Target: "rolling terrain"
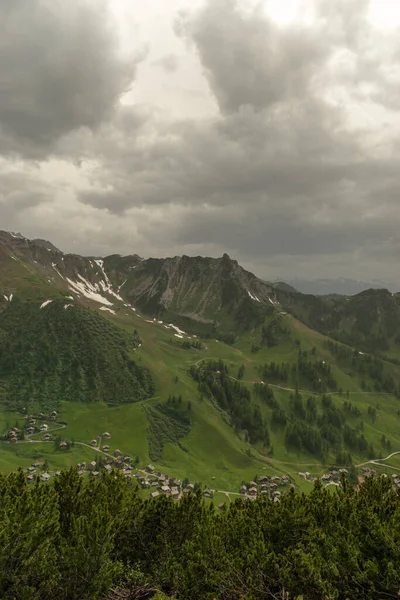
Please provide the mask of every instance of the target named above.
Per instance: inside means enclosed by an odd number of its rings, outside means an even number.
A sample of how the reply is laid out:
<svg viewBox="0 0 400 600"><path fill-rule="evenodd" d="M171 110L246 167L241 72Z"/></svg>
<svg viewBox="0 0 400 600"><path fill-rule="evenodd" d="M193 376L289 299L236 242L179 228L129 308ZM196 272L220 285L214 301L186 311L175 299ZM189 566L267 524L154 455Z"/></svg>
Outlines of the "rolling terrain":
<svg viewBox="0 0 400 600"><path fill-rule="evenodd" d="M349 299L314 298L262 281L226 256L219 259L181 257L143 260L139 256L84 257L64 254L52 244L2 232L0 236L0 435L15 425L23 430L27 414L57 410L61 430L51 423L52 442L44 442L40 433L11 445L6 439L0 443L0 470L29 465L33 459L46 460L56 468L95 458L97 453L88 443L106 431L110 433L110 453L117 448L143 466L150 462L162 471L225 490L236 490L241 483L263 473L290 474L301 489L311 489L311 485L298 477L299 470L319 475L332 463L345 467L382 458L400 450L400 369L396 362L399 310L399 298L385 291L370 290ZM385 338L385 347L373 345L378 336ZM66 450L60 450L59 440L69 443ZM397 463L389 461L395 471Z"/></svg>

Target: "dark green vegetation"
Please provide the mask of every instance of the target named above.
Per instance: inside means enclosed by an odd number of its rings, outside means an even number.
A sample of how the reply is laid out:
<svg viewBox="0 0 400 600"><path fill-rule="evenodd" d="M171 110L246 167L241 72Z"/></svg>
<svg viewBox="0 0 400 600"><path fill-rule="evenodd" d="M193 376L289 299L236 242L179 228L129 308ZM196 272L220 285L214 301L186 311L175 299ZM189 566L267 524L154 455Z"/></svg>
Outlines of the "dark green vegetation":
<svg viewBox="0 0 400 600"><path fill-rule="evenodd" d="M182 451L187 451L180 440L190 432L191 428L191 404L189 403L183 407L182 397L170 396L166 403L157 405L153 407L144 405L145 410L149 421L148 436L149 456L152 461L159 462L163 457L163 448L166 443L176 444Z"/></svg>
<svg viewBox="0 0 400 600"><path fill-rule="evenodd" d="M30 405L37 405L44 409L57 408L59 401L106 402L110 404L119 404L141 400L154 393L154 384L149 371L136 363L131 357L139 342L138 334L130 334L118 328L91 309L67 304L68 300L52 302L42 308L35 302L21 302L16 299L0 314L0 383L2 390L2 401L10 408L25 408L29 413Z"/></svg>
<svg viewBox="0 0 400 600"><path fill-rule="evenodd" d="M329 491L317 483L310 495L296 494L292 489L277 502L264 498L245 502L241 500L226 505L219 512L212 504L207 506L199 495L187 495L178 503L167 497L144 501L132 485L116 473L85 481L71 470L63 473L52 485L38 483L29 489L22 472L0 477L0 595L3 600L85 600L121 598L173 598L181 600L260 600L278 598L289 600L366 600L397 597L400 578L400 497L386 478L367 479L357 492L343 479L343 487Z"/></svg>

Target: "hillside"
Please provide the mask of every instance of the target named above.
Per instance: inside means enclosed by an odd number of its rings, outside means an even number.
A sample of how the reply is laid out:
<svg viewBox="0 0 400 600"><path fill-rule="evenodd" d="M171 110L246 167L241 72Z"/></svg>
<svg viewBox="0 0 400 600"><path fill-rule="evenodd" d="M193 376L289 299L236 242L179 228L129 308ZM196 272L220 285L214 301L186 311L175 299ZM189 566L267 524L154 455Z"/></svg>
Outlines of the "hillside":
<svg viewBox="0 0 400 600"><path fill-rule="evenodd" d="M126 333L113 325L98 313L75 305L71 300L45 302L41 305L31 302L21 302L16 297L0 315L0 380L3 402L10 408L25 408L29 412L36 406L43 409L53 409L58 407L60 401L105 402L109 404L119 404L138 401L151 395L154 391L153 381L148 370L136 364L132 357L134 351L140 342L138 335Z"/></svg>
<svg viewBox="0 0 400 600"><path fill-rule="evenodd" d="M275 475L289 474L298 489L310 489L298 475L299 470L321 475L328 465L348 466L381 459L400 450L399 417L399 373L397 365L387 361L383 355L396 356L398 299L387 292L373 290L352 298L318 298L297 293L283 285L275 287L248 273L226 255L219 259L187 256L163 259L143 259L138 256L93 258L64 254L46 241L37 242L5 232L0 234L0 333L2 409L0 413L0 434L5 435L13 422L26 429L24 408L32 412L57 408L65 440L77 443L62 454L35 436L35 444L22 441L13 446L5 442L0 446L0 468L8 470L18 465L28 466L33 457L49 461L55 468L98 457L102 449L90 450L88 443L103 431L111 431L114 446L135 457L142 466L151 461L158 469L236 493L241 480L250 480L263 470ZM381 334L390 348L382 351L372 342ZM397 468L396 455L387 464Z"/></svg>

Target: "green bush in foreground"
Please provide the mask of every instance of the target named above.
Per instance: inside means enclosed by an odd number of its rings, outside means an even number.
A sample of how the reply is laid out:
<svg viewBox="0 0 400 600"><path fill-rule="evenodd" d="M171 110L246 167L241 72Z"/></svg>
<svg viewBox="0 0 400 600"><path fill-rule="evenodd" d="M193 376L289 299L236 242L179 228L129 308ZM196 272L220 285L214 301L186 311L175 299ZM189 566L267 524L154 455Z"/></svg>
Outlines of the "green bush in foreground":
<svg viewBox="0 0 400 600"><path fill-rule="evenodd" d="M189 599L254 600L270 598L315 600L336 599L350 600L397 597L400 587L400 497L387 478L367 479L358 492L346 483L332 493L317 483L311 495L299 495L292 491L275 503L263 497L253 502L237 500L222 511L206 505L198 494L186 496L178 503L165 497L154 500L143 500L131 483L115 473L84 482L73 469L65 472L51 485L38 483L29 488L22 472L0 477L0 597L4 600L92 600L98 598L170 598Z"/></svg>

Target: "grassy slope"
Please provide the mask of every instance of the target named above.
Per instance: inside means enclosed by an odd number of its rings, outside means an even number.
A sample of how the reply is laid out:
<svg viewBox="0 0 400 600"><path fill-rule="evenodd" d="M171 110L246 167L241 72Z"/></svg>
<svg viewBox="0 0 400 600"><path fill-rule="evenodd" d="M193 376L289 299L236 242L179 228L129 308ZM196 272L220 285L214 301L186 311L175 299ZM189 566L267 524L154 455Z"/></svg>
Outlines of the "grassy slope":
<svg viewBox="0 0 400 600"><path fill-rule="evenodd" d="M292 334L277 347L261 350L256 354L251 354L251 344L259 339L259 332L244 334L233 348L211 339L206 341L204 350L184 350L179 339L161 325L147 323L144 318L119 313L117 317L106 317L130 332L137 328L144 344L135 353L135 359L141 364L150 368L156 383L156 397L143 401L153 405L166 400L169 394L182 395L184 402L191 400L193 415L193 428L183 441L188 453L171 443L165 446L162 460L156 466L165 471L224 490L236 490L241 481L251 479L258 473L282 474L290 471L303 491L311 486L297 477L297 472L307 470L316 475L323 473L323 467L315 457L287 451L280 433L271 431L274 454L272 458L264 456L241 440L225 422L219 410L207 400L201 401L194 383L187 373L188 366L202 359L223 358L235 376L240 365L245 364L244 380L249 382L260 381L257 367L266 362L296 361L297 353L293 340L299 339L303 349L317 348L317 357L334 363L334 359L324 345L325 338L288 315L284 319ZM69 403L62 403L60 419L68 423L64 433L66 439L87 442L107 429L111 434L110 446L139 459L141 466L149 462L147 438L148 421L142 403L112 408L99 404L93 405ZM397 413L400 402L394 397L362 394L358 376L334 366L334 372L340 386L350 390L350 398L363 414L366 436L380 452L380 438L383 432L392 442L392 451L400 450L400 438ZM27 444L14 446L0 444L0 469L9 470L19 464L25 465L32 461L25 457L41 451L53 466L59 467L85 459L93 458L94 451L81 446L63 454L55 452L52 444ZM282 406L288 406L290 392L275 388L275 395ZM367 414L368 406L380 405L375 423L370 422ZM0 418L5 426L5 418L13 424L12 415L3 414ZM339 404L345 399L335 395L335 402ZM357 418L349 418L349 423L356 426ZM270 409L263 405L263 412L267 417ZM361 462L367 458L352 455ZM245 450L251 450L252 456L245 454Z"/></svg>

